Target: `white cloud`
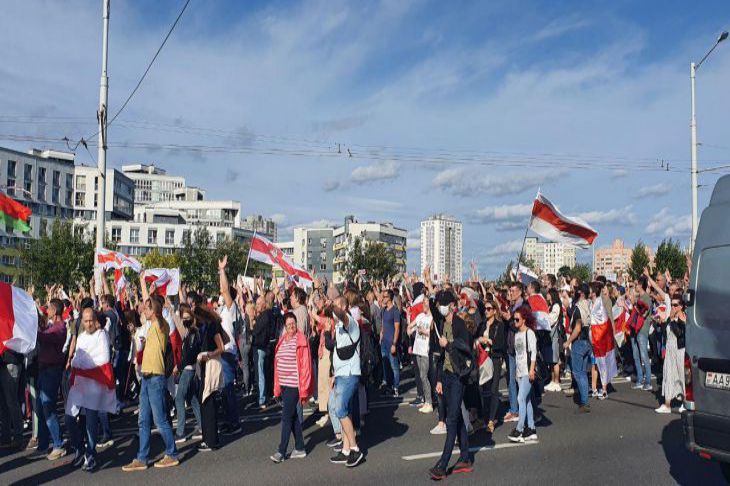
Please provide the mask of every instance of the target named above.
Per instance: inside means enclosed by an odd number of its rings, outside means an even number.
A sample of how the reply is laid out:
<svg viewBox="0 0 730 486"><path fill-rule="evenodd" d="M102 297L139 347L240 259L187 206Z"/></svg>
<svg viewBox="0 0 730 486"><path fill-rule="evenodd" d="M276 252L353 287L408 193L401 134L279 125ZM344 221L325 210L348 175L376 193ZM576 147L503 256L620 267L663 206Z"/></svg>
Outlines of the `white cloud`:
<svg viewBox="0 0 730 486"><path fill-rule="evenodd" d="M519 239L520 240L513 240L501 243L488 250L486 253L487 256L501 256L519 253L522 248L523 240Z"/></svg>
<svg viewBox="0 0 730 486"><path fill-rule="evenodd" d="M542 41L561 36L565 34L579 30L587 27L592 23L587 19L581 18L575 15L571 16L563 17L552 21L536 33L533 37L533 41Z"/></svg>
<svg viewBox="0 0 730 486"><path fill-rule="evenodd" d="M489 206L477 210L474 215L474 219L481 222L486 223L501 221L508 221L523 220L530 216L532 208L532 204L516 204L512 205Z"/></svg>
<svg viewBox="0 0 730 486"><path fill-rule="evenodd" d="M323 183L323 190L326 192L331 192L336 190L340 188L341 187L341 183L337 180L333 180L329 179L331 180L325 180Z"/></svg>
<svg viewBox="0 0 730 486"><path fill-rule="evenodd" d="M278 225L282 225L286 223L287 221L287 217L285 214L281 213L276 213L271 215L272 222L273 221Z"/></svg>
<svg viewBox="0 0 730 486"><path fill-rule="evenodd" d="M653 185L641 187L637 193L637 197L660 196L668 194L671 191L672 187L669 183L658 183Z"/></svg>
<svg viewBox="0 0 730 486"><path fill-rule="evenodd" d="M613 209L606 211L592 211L579 214L578 217L590 224L604 224L633 225L638 222L638 218L631 205L630 205L620 209Z"/></svg>
<svg viewBox="0 0 730 486"><path fill-rule="evenodd" d="M352 171L351 178L352 182L366 182L396 178L399 174L398 170L400 166L394 161L388 160L386 161L378 162L372 165L366 166L361 166L356 168Z"/></svg>
<svg viewBox="0 0 730 486"><path fill-rule="evenodd" d="M613 178L617 178L616 179L625 177L629 175L629 171L625 169L617 169L612 172L612 174Z"/></svg>
<svg viewBox="0 0 730 486"><path fill-rule="evenodd" d="M420 238L420 229L416 229L408 231L407 236L407 250L420 250L421 239Z"/></svg>
<svg viewBox="0 0 730 486"><path fill-rule="evenodd" d="M445 190L456 196L468 197L483 194L494 196L502 196L522 193L526 191L535 191L541 185L562 178L565 174L563 170L543 171L530 171L526 170L522 172L502 175L483 175L484 169L464 168L451 168L442 171L436 175L432 181L432 186Z"/></svg>
<svg viewBox="0 0 730 486"><path fill-rule="evenodd" d="M691 224L691 215L677 216L671 214L669 208L665 207L652 217L646 228L646 233L653 235L660 235L664 237L678 237L690 235L692 227Z"/></svg>

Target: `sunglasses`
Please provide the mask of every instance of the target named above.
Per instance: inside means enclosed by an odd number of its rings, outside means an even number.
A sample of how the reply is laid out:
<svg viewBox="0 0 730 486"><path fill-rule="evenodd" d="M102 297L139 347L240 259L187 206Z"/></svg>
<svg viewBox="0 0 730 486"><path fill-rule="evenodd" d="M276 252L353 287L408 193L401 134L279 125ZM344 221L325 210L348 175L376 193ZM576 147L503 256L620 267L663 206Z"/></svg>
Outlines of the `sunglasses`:
<svg viewBox="0 0 730 486"><path fill-rule="evenodd" d="M486 306L485 309L486 311L490 311L494 310L494 308L490 306Z"/></svg>
<svg viewBox="0 0 730 486"><path fill-rule="evenodd" d="M675 302L671 303L672 307L680 307L681 305L681 303Z"/></svg>

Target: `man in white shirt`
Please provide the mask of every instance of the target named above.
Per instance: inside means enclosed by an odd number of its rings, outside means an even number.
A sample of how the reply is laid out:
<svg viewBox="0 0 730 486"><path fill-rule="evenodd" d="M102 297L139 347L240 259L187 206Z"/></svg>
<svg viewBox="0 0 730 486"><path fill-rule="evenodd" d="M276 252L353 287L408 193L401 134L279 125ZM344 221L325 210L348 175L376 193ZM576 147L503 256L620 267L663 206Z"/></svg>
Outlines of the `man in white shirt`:
<svg viewBox="0 0 730 486"><path fill-rule="evenodd" d="M222 391L228 423L222 429L223 434L237 434L242 431L240 423L236 398L234 389L235 373L237 366L237 350L234 335L234 322L239 314L238 308L235 302L236 290L230 286L226 273L227 255L219 262L219 273L220 293L223 301L218 310L222 320L221 325L228 338L224 346L224 351L221 358L224 382L224 386Z"/></svg>

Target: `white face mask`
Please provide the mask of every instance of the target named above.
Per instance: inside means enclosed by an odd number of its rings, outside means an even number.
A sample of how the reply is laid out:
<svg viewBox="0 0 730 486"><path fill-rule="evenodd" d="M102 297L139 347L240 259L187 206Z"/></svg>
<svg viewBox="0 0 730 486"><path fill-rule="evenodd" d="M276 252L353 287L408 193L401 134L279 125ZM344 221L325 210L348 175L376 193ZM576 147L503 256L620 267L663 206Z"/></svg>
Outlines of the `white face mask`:
<svg viewBox="0 0 730 486"><path fill-rule="evenodd" d="M449 314L450 310L450 307L448 306L441 306L440 304L439 309L439 311L441 315L445 317Z"/></svg>

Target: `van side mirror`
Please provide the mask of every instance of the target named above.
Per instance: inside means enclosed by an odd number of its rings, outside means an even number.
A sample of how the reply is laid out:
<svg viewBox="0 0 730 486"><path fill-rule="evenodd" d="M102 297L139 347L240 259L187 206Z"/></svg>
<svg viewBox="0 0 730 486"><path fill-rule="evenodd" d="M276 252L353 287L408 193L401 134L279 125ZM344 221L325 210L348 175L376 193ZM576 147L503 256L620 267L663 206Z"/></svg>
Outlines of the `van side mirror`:
<svg viewBox="0 0 730 486"><path fill-rule="evenodd" d="M685 304L686 307L690 307L694 305L695 297L695 290L693 289L689 289L684 293L683 298L683 300Z"/></svg>

